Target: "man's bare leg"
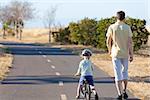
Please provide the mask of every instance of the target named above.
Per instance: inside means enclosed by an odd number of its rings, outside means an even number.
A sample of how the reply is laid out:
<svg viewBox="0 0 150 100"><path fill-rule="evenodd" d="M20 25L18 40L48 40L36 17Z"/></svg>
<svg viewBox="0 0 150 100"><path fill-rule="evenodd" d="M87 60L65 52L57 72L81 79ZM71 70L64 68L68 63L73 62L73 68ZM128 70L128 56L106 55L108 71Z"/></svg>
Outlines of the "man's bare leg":
<svg viewBox="0 0 150 100"><path fill-rule="evenodd" d="M128 81L129 80L123 80L123 91L126 92Z"/></svg>
<svg viewBox="0 0 150 100"><path fill-rule="evenodd" d="M119 95L123 94L122 93L122 81L116 81L116 86L118 94Z"/></svg>

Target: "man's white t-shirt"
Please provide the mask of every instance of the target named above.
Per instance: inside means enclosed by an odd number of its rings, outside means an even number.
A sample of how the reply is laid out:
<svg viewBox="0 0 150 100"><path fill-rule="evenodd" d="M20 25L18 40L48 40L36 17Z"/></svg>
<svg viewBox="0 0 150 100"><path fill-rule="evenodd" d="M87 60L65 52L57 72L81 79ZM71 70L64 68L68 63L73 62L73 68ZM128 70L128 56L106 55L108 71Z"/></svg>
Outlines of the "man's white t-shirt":
<svg viewBox="0 0 150 100"><path fill-rule="evenodd" d="M130 26L129 26L123 22L116 22L116 23L109 26L106 36L108 37L106 38L112 37L113 43L111 52L113 53L111 55L114 59L115 57L120 58L128 58L129 50L128 41L129 37L132 37L132 32Z"/></svg>

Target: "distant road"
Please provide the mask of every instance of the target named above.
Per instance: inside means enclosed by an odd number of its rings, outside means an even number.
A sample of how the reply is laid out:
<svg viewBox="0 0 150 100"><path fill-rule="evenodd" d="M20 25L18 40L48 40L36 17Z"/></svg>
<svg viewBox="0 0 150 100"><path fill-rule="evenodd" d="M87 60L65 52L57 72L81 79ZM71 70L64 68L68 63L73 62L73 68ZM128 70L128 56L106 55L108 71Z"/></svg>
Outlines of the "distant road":
<svg viewBox="0 0 150 100"><path fill-rule="evenodd" d="M73 76L77 70L80 59L81 58L77 55L73 55L71 51L63 50L60 48L54 48L32 44L12 43L7 42L3 43L0 43L5 45L9 47L14 57L13 67L7 78L0 85L0 100L75 100L76 90L76 89L78 82L78 78ZM94 71L95 75L95 85L101 100L114 100L117 95L113 79L104 72L95 67ZM131 95L129 92L130 96L130 100L138 100ZM85 99L80 99L83 100Z"/></svg>

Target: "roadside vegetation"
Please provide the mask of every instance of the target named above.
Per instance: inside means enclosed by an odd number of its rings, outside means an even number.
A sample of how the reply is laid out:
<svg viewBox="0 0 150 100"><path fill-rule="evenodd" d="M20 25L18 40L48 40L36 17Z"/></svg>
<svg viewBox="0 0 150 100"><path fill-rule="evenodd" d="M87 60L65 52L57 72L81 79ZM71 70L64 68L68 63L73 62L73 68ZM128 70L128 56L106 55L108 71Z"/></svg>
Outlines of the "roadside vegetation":
<svg viewBox="0 0 150 100"><path fill-rule="evenodd" d="M71 22L68 27L61 29L57 37L56 38L57 41L66 44L75 44L84 45L88 45L101 49L107 50L106 45L106 36L107 30L109 26L110 25L114 23L115 23L116 19L115 17L110 17L112 18L108 18L97 20L95 19L85 18L77 22ZM134 50L136 51L140 49L141 47L147 43L148 36L150 33L146 30L145 25L146 25L146 21L145 20L137 19L129 17L128 17L125 22L131 27L133 34Z"/></svg>
<svg viewBox="0 0 150 100"><path fill-rule="evenodd" d="M48 29L34 28L36 29L23 29L22 38L21 40L18 39L13 36L7 36L7 39L2 39L4 38L0 37L0 41L5 41L14 42L29 43L45 44L49 43L49 35L46 33L48 33Z"/></svg>
<svg viewBox="0 0 150 100"><path fill-rule="evenodd" d="M20 40L22 39L22 31L24 27L24 22L33 18L34 13L35 9L33 8L31 3L25 1L13 0L11 2L5 5L4 3L4 5L0 5L0 24L2 24L2 36L4 40L5 38L6 40L7 36L12 36Z"/></svg>
<svg viewBox="0 0 150 100"><path fill-rule="evenodd" d="M3 46L1 44L0 47L0 80L3 80L7 75L10 71L10 69L12 66L13 57L11 54L5 53L10 51L9 50Z"/></svg>

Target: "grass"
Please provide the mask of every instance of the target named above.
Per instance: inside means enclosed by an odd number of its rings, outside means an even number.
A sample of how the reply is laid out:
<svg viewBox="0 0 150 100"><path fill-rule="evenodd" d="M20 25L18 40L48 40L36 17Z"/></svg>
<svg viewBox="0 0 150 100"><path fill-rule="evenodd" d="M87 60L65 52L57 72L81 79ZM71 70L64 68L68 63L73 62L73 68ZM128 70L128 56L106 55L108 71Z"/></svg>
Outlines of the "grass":
<svg viewBox="0 0 150 100"><path fill-rule="evenodd" d="M1 37L0 36L2 42L3 41L10 41L11 43L11 41L15 42L30 43L35 43L40 44L38 43L43 44L44 44L49 42L49 38L48 31L47 29L24 29L22 35L22 40L17 39L13 36L6 36L6 39L4 39Z"/></svg>
<svg viewBox="0 0 150 100"><path fill-rule="evenodd" d="M6 50L8 49L2 49L5 47L1 45L0 48L1 51L0 56L0 80L2 80L8 75L6 74L10 72L10 68L12 67L13 56L9 54L5 53L4 54L5 50ZM4 52L3 53L3 51L4 51ZM7 51L7 52L8 52L9 51Z"/></svg>

